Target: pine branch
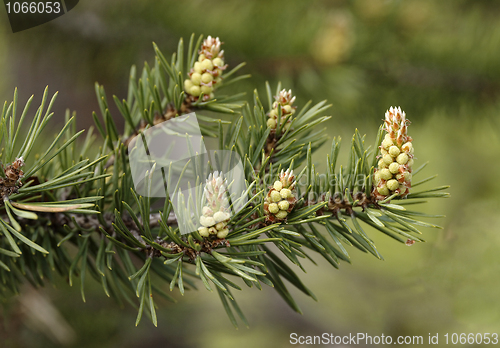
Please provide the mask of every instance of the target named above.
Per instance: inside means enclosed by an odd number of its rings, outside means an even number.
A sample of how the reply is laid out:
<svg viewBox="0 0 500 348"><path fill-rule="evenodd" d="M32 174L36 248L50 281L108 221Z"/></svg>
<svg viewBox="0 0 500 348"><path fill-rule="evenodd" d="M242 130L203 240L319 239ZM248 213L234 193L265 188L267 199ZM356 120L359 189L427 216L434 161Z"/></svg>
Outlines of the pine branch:
<svg viewBox="0 0 500 348"><path fill-rule="evenodd" d="M369 235L375 230L407 245L422 241L420 227L440 228L420 219L438 217L407 209L411 205L426 203L421 198L444 197L447 186L416 191L411 188L429 182L435 175L416 182L412 179L423 167L413 170L413 146L407 133L408 123L401 109L390 109L372 147L365 147L365 138L356 131L349 145L350 155L347 166L337 164L341 142L336 137L326 158L326 173L319 172L314 152L328 139L320 125L330 118L322 115L330 106L323 102L296 107L294 95L278 84L275 94L266 83L266 107L255 90L252 103L244 102L242 94L221 95L223 88L249 76L235 74L243 67L243 63L229 70L218 38L196 39L193 34L186 50L181 39L177 52L167 59L156 45L154 65L145 64L139 76L135 66L130 70L129 89L126 98L112 97L126 126L118 131L103 85L95 85L101 117L93 114L97 130L104 140L101 148L94 147L96 139L90 130L83 142L77 143L83 131L77 133L73 115L67 112L64 125L52 143L44 148L44 140L55 96L48 102L47 89L24 137L22 128L30 114L31 96L17 122L18 98L16 89L12 103L5 103L0 121L1 162L0 181L0 298L8 298L26 279L36 287L52 281L57 273L71 284L78 275L83 301L88 274L101 284L106 295L138 307L137 326L144 312L157 325L155 296L173 299L163 288L178 289L181 295L201 282L208 291L216 290L232 324L237 326L237 317L248 324L230 289L243 290L233 281L238 278L249 287L272 286L295 311L302 312L287 288L285 280L308 296L317 299L295 272L295 266L304 271L302 260L314 261L312 254L319 254L337 269L342 261L350 263L349 246L383 259ZM220 150L241 158L242 176L229 181L224 172L214 168L221 157L215 154L212 161L206 161L190 147L188 152L193 159L182 166L143 159L150 165L140 189L135 184L131 164L137 150L137 139L142 139L156 126L196 113L202 138L217 138ZM193 195L180 195L182 183L189 176L197 179ZM162 199L154 195L158 188L153 179L158 172L169 189ZM232 121L223 121L219 114L233 114ZM76 256L67 252L70 245L77 248ZM178 166L180 174L176 178L171 174ZM232 188L241 183L238 195ZM182 233L187 225L190 233Z"/></svg>

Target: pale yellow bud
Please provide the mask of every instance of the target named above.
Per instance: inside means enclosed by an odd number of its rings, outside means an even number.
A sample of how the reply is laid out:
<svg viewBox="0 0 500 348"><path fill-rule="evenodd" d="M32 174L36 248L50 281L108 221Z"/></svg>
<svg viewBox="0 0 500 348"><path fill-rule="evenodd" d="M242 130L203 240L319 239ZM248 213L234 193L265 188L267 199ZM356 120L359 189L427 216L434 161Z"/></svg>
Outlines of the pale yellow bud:
<svg viewBox="0 0 500 348"><path fill-rule="evenodd" d="M222 230L217 233L217 237L220 239L226 238L229 232L229 230L227 228Z"/></svg>
<svg viewBox="0 0 500 348"><path fill-rule="evenodd" d="M225 226L226 225L222 222L220 222L216 224L215 227L217 230L222 230Z"/></svg>
<svg viewBox="0 0 500 348"><path fill-rule="evenodd" d="M193 67L194 71L197 73L201 74L203 71L203 70L202 66L200 62L195 62L195 63Z"/></svg>
<svg viewBox="0 0 500 348"><path fill-rule="evenodd" d="M289 208L289 202L285 200L278 202L278 206L280 210L285 210L286 212Z"/></svg>
<svg viewBox="0 0 500 348"><path fill-rule="evenodd" d="M293 108L289 105L285 105L283 108L286 113L291 113L292 109Z"/></svg>
<svg viewBox="0 0 500 348"><path fill-rule="evenodd" d="M224 62L221 58L217 57L213 60L213 62L214 66L219 67L220 67L224 66Z"/></svg>
<svg viewBox="0 0 500 348"><path fill-rule="evenodd" d="M376 172L373 177L374 185L377 186L378 186L378 185L380 182L381 181L380 174L379 172Z"/></svg>
<svg viewBox="0 0 500 348"><path fill-rule="evenodd" d="M201 80L202 82L207 84L211 82L213 80L213 76L209 73L203 73L201 76Z"/></svg>
<svg viewBox="0 0 500 348"><path fill-rule="evenodd" d="M276 181L273 186L276 191L280 191L283 187L283 185L280 181Z"/></svg>
<svg viewBox="0 0 500 348"><path fill-rule="evenodd" d="M380 149L381 154L384 155L388 154L388 151L382 148L383 149Z"/></svg>
<svg viewBox="0 0 500 348"><path fill-rule="evenodd" d="M206 58L206 56L204 54L200 54L199 59L198 57L199 62L201 62L205 60Z"/></svg>
<svg viewBox="0 0 500 348"><path fill-rule="evenodd" d="M273 118L277 118L277 114L278 116L276 109L272 109L269 113L269 117Z"/></svg>
<svg viewBox="0 0 500 348"><path fill-rule="evenodd" d="M396 160L399 164L403 165L407 163L409 159L408 155L405 153L401 153L396 159Z"/></svg>
<svg viewBox="0 0 500 348"><path fill-rule="evenodd" d="M213 88L208 86L201 86L201 93L208 95L213 91Z"/></svg>
<svg viewBox="0 0 500 348"><path fill-rule="evenodd" d="M201 74L194 72L191 76L191 80L193 84L199 86L201 81Z"/></svg>
<svg viewBox="0 0 500 348"><path fill-rule="evenodd" d="M378 168L380 169L387 168L387 166L383 159L380 159L378 162Z"/></svg>
<svg viewBox="0 0 500 348"><path fill-rule="evenodd" d="M279 202L281 199L281 197L280 192L276 191L272 191L270 197L271 195L271 201L275 203Z"/></svg>
<svg viewBox="0 0 500 348"><path fill-rule="evenodd" d="M277 126L277 121L275 119L271 118L270 117L267 121L267 126L272 129L275 129Z"/></svg>
<svg viewBox="0 0 500 348"><path fill-rule="evenodd" d="M209 232L208 228L204 227L202 227L198 228L198 230L199 234L203 237L207 237L209 236Z"/></svg>
<svg viewBox="0 0 500 348"><path fill-rule="evenodd" d="M409 159L407 163L407 165L410 169L412 167L414 162L413 159Z"/></svg>
<svg viewBox="0 0 500 348"><path fill-rule="evenodd" d="M283 188L280 192L281 197L284 199L291 198L293 196L291 190L289 189Z"/></svg>
<svg viewBox="0 0 500 348"><path fill-rule="evenodd" d="M209 227L215 225L215 221L213 217L206 217L202 216L201 218L200 216L200 223L205 227Z"/></svg>
<svg viewBox="0 0 500 348"><path fill-rule="evenodd" d="M380 178L384 180L388 180L392 178L392 174L389 169L385 168L379 171L380 175Z"/></svg>
<svg viewBox="0 0 500 348"><path fill-rule="evenodd" d="M386 138L383 140L382 145L383 149L388 150L392 145L393 147L393 143L392 139L388 138L386 134Z"/></svg>
<svg viewBox="0 0 500 348"><path fill-rule="evenodd" d="M204 226L209 226L211 225L207 225L206 222L205 223L207 217L202 215L199 220L201 225Z"/></svg>
<svg viewBox="0 0 500 348"><path fill-rule="evenodd" d="M269 204L268 208L269 212L274 214L278 213L279 209L278 204L274 203L270 203L272 204Z"/></svg>
<svg viewBox="0 0 500 348"><path fill-rule="evenodd" d="M385 196L389 194L389 190L385 184L382 186L377 187L377 191L380 192L378 193Z"/></svg>
<svg viewBox="0 0 500 348"><path fill-rule="evenodd" d="M399 167L400 165L398 163L394 162L390 164L388 168L391 173L394 174L398 173L399 171Z"/></svg>
<svg viewBox="0 0 500 348"><path fill-rule="evenodd" d="M396 157L400 154L400 151L398 147L393 145L389 149L389 154L393 157L395 158Z"/></svg>
<svg viewBox="0 0 500 348"><path fill-rule="evenodd" d="M393 159L391 155L389 154L384 154L382 158L386 165L390 165L393 161Z"/></svg>
<svg viewBox="0 0 500 348"><path fill-rule="evenodd" d="M201 90L199 86L192 86L189 92L188 93L194 96L199 96L201 94Z"/></svg>
<svg viewBox="0 0 500 348"><path fill-rule="evenodd" d="M186 91L190 91L190 90L193 85L192 81L190 79L186 79L184 82L184 88Z"/></svg>
<svg viewBox="0 0 500 348"><path fill-rule="evenodd" d="M220 211L217 211L213 216L216 222L219 223L227 219L228 219L228 214Z"/></svg>
<svg viewBox="0 0 500 348"><path fill-rule="evenodd" d="M393 179L392 179L388 181L387 182L387 188L392 191L393 191L399 188L399 184L397 180Z"/></svg>
<svg viewBox="0 0 500 348"><path fill-rule="evenodd" d="M411 142L408 142L402 145L402 151L409 153L412 151L413 147Z"/></svg>
<svg viewBox="0 0 500 348"><path fill-rule="evenodd" d="M202 209L202 213L205 217L206 216L212 215L213 212L212 211L208 206L204 206Z"/></svg>
<svg viewBox="0 0 500 348"><path fill-rule="evenodd" d="M204 226L206 227L215 225L215 221L214 218L209 216L210 217L205 218L205 224Z"/></svg>
<svg viewBox="0 0 500 348"><path fill-rule="evenodd" d="M287 217L288 213L287 211L281 210L276 214L276 218L281 219L283 219Z"/></svg>
<svg viewBox="0 0 500 348"><path fill-rule="evenodd" d="M201 63L203 69L210 70L210 72L213 68L213 64L212 61L208 59L204 59Z"/></svg>

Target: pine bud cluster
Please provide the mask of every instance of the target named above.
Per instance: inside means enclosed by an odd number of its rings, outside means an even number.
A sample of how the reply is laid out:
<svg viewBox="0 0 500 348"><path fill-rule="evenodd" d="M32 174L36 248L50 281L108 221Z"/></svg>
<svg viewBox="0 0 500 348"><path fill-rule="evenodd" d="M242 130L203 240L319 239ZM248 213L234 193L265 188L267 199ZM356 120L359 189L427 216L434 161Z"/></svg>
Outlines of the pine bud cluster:
<svg viewBox="0 0 500 348"><path fill-rule="evenodd" d="M228 235L229 231L227 225L230 219L229 208L229 204L227 196L227 185L226 181L219 172L215 172L209 175L204 190L204 195L207 203L202 209L202 215L199 219L201 226L198 231L202 237L216 236L217 238L222 239Z"/></svg>
<svg viewBox="0 0 500 348"><path fill-rule="evenodd" d="M227 67L224 63L224 51L220 49L222 43L219 39L209 36L204 40L200 50L198 59L189 73L189 79L184 80L184 88L185 92L195 97L202 95L204 100L207 100L215 98L213 92L217 84L219 84L222 80L221 76L223 72Z"/></svg>
<svg viewBox="0 0 500 348"><path fill-rule="evenodd" d="M374 172L373 181L374 188L373 192L378 201L396 193L403 197L407 195L411 186L412 171L414 152L411 137L407 135L407 128L410 122L406 118L405 112L402 111L400 107L395 108L391 107L385 114L385 137L379 147L380 151L378 165Z"/></svg>
<svg viewBox="0 0 500 348"><path fill-rule="evenodd" d="M295 99L294 95L292 98L292 92L290 89L288 92L284 89L275 97L275 101L273 104L273 108L268 114L269 118L267 122L267 126L274 130L276 129L278 124L279 110L278 108L281 108L281 114L280 125L283 125L283 130L286 131L290 127L291 119L290 114L294 114L296 110L296 106L293 106Z"/></svg>
<svg viewBox="0 0 500 348"><path fill-rule="evenodd" d="M296 183L294 179L293 171L286 170L285 172L282 170L279 176L279 180L274 182L274 183L267 195L264 204L264 212L265 212L267 221L273 222L278 221L282 221L286 219L288 215L292 210L297 200L295 197L295 189Z"/></svg>
<svg viewBox="0 0 500 348"><path fill-rule="evenodd" d="M17 190L22 184L20 181L24 174L20 168L25 165L23 157L19 157L13 162L9 165L4 168L0 168L3 172L3 174L0 178L0 196L4 197L17 192Z"/></svg>

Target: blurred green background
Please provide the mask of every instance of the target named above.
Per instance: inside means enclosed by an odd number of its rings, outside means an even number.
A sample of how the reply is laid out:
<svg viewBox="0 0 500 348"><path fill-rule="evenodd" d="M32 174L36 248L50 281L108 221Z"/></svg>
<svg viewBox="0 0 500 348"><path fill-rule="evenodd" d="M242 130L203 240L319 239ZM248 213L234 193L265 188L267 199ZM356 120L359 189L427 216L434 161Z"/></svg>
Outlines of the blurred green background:
<svg viewBox="0 0 500 348"><path fill-rule="evenodd" d="M216 295L202 289L182 297L176 293L178 304L161 303L158 329L145 318L138 327L134 327L136 311L129 307L121 310L113 300L107 299L98 284L88 283L87 303L82 302L78 286L71 288L63 281L36 293L26 286L24 294L5 306L0 316L4 322L0 330L0 347L288 347L290 332L306 335L365 333L391 336L440 334L451 333L500 332L500 218L499 212L500 97L500 1L470 0L245 1L213 0L180 1L82 0L70 13L44 25L12 35L3 6L0 11L0 100L8 100L17 85L22 101L34 93L39 99L45 86L60 93L54 110L61 118L66 107L77 111L79 128L91 126L91 112L98 109L93 87L95 80L104 85L108 95L126 96L129 66L153 60L152 40L166 53L174 51L179 37L188 38L192 33L219 36L225 44L226 60L232 66L246 60L245 72L253 76L239 85L238 91L262 90L267 79L274 85L280 80L297 95L296 105L327 99L333 104L327 132L348 141L357 127L371 142L388 106L401 106L413 123L409 129L416 149L416 166L430 160L421 178L439 173L432 186L450 184L451 198L434 200L421 209L448 217L435 222L444 226L443 230L423 230L427 243L406 247L371 230L371 235L386 260L381 261L352 249L353 265L343 264L337 271L317 257L318 266L308 263L304 281L318 296L318 303L294 291L304 315L293 313L272 289L246 289L236 297L252 326L234 331ZM327 146L316 153L317 164L323 167ZM349 149L344 145L343 159Z"/></svg>

